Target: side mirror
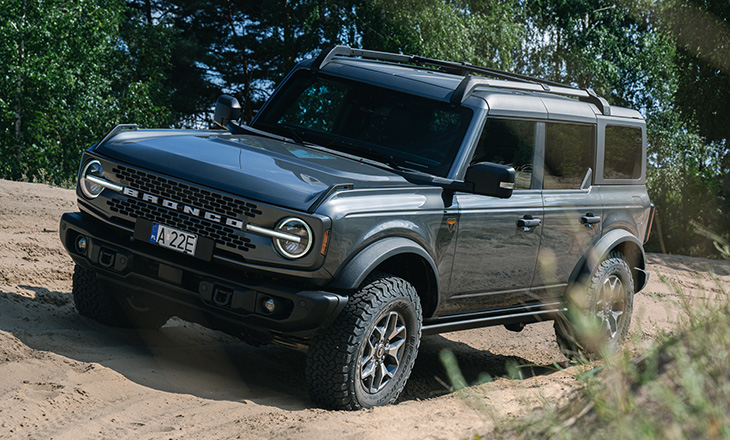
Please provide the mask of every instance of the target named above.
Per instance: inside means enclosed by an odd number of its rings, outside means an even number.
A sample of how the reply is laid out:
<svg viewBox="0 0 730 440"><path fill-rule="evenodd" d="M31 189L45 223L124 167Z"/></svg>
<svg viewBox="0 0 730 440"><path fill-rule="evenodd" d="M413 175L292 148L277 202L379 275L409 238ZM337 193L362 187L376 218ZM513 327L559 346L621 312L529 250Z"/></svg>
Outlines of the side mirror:
<svg viewBox="0 0 730 440"><path fill-rule="evenodd" d="M222 95L217 98L215 107L214 122L223 128L227 128L228 123L239 119L241 115L241 107L236 98L228 95Z"/></svg>
<svg viewBox="0 0 730 440"><path fill-rule="evenodd" d="M473 186L473 193L501 198L510 198L514 189L515 175L515 170L510 166L503 165L487 162L482 162L472 165L467 169L464 181L468 184Z"/></svg>

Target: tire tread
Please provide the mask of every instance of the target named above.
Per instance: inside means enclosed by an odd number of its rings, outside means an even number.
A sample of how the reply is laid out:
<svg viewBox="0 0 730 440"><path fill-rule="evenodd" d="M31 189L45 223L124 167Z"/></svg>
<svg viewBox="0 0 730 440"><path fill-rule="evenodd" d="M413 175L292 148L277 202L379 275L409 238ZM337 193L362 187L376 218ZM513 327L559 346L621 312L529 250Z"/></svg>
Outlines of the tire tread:
<svg viewBox="0 0 730 440"><path fill-rule="evenodd" d="M356 378L352 377L356 370L353 366L357 359L360 341L367 336L368 324L380 311L380 305L396 299L405 299L414 305L419 318L417 323L418 335L415 352L417 352L420 341L421 321L421 308L418 296L412 285L403 279L385 274L377 273L366 278L361 289L350 297L345 308L332 325L324 332L314 337L307 353L307 367L306 382L310 397L314 402L326 408L333 409L356 410L363 407L355 395L354 386ZM402 380L403 385L409 376L412 365L412 361ZM388 403L394 402L402 390L397 390Z"/></svg>

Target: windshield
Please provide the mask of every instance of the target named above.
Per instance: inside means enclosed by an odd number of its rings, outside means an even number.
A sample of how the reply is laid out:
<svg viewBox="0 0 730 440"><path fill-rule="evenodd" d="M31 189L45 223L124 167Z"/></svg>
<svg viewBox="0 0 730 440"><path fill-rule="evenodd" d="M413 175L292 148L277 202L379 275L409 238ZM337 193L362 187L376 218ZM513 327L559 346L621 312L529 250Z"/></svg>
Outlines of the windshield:
<svg viewBox="0 0 730 440"><path fill-rule="evenodd" d="M303 142L308 142L394 165L445 177L458 150L472 115L472 111L464 107L455 107L449 104L368 84L300 71L287 84L257 119L254 126Z"/></svg>

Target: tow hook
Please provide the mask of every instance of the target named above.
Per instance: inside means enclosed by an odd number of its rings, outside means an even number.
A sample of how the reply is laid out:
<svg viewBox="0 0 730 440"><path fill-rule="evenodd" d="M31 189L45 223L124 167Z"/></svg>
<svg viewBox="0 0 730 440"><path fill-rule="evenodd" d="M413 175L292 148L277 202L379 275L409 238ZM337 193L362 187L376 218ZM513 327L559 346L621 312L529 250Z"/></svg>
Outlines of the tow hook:
<svg viewBox="0 0 730 440"><path fill-rule="evenodd" d="M102 248L99 253L98 262L100 266L107 268L111 268L114 264L115 256L115 252L109 250L104 248Z"/></svg>
<svg viewBox="0 0 730 440"><path fill-rule="evenodd" d="M226 306L230 304L232 294L232 290L225 288L220 287L216 287L212 298L214 303L219 306Z"/></svg>

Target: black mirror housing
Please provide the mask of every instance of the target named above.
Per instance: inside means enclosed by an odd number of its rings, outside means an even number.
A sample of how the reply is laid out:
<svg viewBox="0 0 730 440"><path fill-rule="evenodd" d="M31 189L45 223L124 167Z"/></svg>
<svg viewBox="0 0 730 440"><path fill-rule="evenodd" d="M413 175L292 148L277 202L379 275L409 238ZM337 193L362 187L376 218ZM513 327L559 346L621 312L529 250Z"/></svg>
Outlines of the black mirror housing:
<svg viewBox="0 0 730 440"><path fill-rule="evenodd" d="M229 122L237 121L241 115L241 107L238 101L235 97L228 95L222 95L217 98L215 107L214 122L223 128L227 128Z"/></svg>
<svg viewBox="0 0 730 440"><path fill-rule="evenodd" d="M514 167L487 162L481 162L472 165L467 169L464 182L473 187L472 193L502 198L510 198L514 189L515 175Z"/></svg>

